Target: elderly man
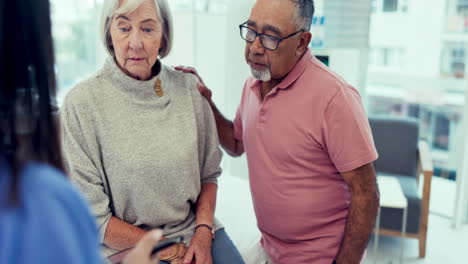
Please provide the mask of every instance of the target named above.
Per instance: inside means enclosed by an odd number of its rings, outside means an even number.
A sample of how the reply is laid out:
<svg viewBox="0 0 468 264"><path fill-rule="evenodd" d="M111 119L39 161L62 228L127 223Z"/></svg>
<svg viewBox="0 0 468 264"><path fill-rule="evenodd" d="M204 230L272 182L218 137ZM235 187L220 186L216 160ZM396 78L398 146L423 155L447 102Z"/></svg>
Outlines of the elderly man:
<svg viewBox="0 0 468 264"><path fill-rule="evenodd" d="M245 57L253 75L245 83L240 104L234 123L224 118L211 100L211 92L201 83L198 88L209 101L214 112L221 145L231 156L238 156L246 152L247 156L251 189L258 226L262 234L261 244L265 254L265 260L256 260L255 263L332 264L359 263L365 250L377 214L379 198L375 174L372 163L377 157L369 125L358 91L317 60L308 48L311 38L310 29L314 11L314 0L257 0L251 11L249 19L240 25L241 37L246 40Z"/></svg>

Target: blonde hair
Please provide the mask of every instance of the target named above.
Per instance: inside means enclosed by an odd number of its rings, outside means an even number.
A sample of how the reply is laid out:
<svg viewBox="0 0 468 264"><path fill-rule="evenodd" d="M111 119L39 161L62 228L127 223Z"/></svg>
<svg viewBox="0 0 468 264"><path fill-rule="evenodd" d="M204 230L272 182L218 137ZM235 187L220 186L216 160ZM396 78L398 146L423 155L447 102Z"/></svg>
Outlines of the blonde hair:
<svg viewBox="0 0 468 264"><path fill-rule="evenodd" d="M138 8L145 0L126 0L124 4L119 7L119 0L106 0L103 5L101 16L101 21L100 26L101 30L101 38L107 51L112 56L116 56L112 46L112 42L110 34L110 25L113 17L118 14L127 14L132 12ZM169 7L166 0L153 0L156 8L156 14L162 23L163 31L161 47L159 51L159 58L165 58L169 54L172 48L173 34L173 30L172 19Z"/></svg>

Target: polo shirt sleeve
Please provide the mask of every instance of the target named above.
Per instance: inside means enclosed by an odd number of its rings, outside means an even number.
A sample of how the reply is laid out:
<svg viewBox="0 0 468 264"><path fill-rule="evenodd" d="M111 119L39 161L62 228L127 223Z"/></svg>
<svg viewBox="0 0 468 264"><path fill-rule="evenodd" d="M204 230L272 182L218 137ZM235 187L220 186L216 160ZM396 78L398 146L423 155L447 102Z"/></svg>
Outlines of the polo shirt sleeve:
<svg viewBox="0 0 468 264"><path fill-rule="evenodd" d="M348 86L338 88L336 93L330 101L324 112L321 129L322 134L323 146L328 153L330 158L339 172L348 172L376 160L378 156L375 147L367 116L362 103L359 93L353 88Z"/></svg>
<svg viewBox="0 0 468 264"><path fill-rule="evenodd" d="M243 141L243 133L242 114L246 112L245 105L246 107L246 102L248 99L248 88L250 84L249 79L245 82L245 84L244 85L240 103L237 110L235 118L233 122L234 130L234 138L239 141Z"/></svg>
<svg viewBox="0 0 468 264"><path fill-rule="evenodd" d="M236 115L236 116L233 122L234 128L234 138L239 141L242 141L242 130L241 107L240 104L237 110Z"/></svg>

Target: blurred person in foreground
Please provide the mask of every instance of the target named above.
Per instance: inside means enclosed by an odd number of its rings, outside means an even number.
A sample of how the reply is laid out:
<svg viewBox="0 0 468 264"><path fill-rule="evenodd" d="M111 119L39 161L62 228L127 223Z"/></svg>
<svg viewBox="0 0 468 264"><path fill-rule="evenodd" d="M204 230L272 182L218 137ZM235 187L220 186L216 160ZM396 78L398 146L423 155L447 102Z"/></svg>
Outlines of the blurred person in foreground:
<svg viewBox="0 0 468 264"><path fill-rule="evenodd" d="M0 1L0 164L0 263L11 264L36 263L53 264L91 264L104 263L99 251L98 232L95 221L91 214L86 201L63 173L62 157L60 152L55 101L55 86L54 65L49 5L48 0L16 0L12 1ZM140 264L158 263L157 256L150 257L151 249L161 237L161 231L152 231L140 241L124 261L127 264Z"/></svg>

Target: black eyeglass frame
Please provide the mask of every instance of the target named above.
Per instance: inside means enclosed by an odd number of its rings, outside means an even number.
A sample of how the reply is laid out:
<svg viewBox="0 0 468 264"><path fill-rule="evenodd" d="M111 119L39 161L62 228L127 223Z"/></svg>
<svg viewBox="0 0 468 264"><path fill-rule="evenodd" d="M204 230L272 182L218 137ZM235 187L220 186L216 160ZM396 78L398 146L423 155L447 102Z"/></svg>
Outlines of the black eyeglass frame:
<svg viewBox="0 0 468 264"><path fill-rule="evenodd" d="M267 34L263 33L259 33L256 31L252 29L247 26L246 25L247 22L244 23L239 25L240 34L241 38L248 42L249 43L253 43L257 37L260 37L260 42L263 48L267 49L268 50L276 50L281 42L284 40L289 38L299 33L305 32L304 28L300 30L290 34L284 37L280 38ZM276 40L276 47L272 49L270 48L265 47L265 45L263 44L261 36L266 36ZM242 29L244 28L250 30L255 33L255 38L251 41L248 40L242 36Z"/></svg>

